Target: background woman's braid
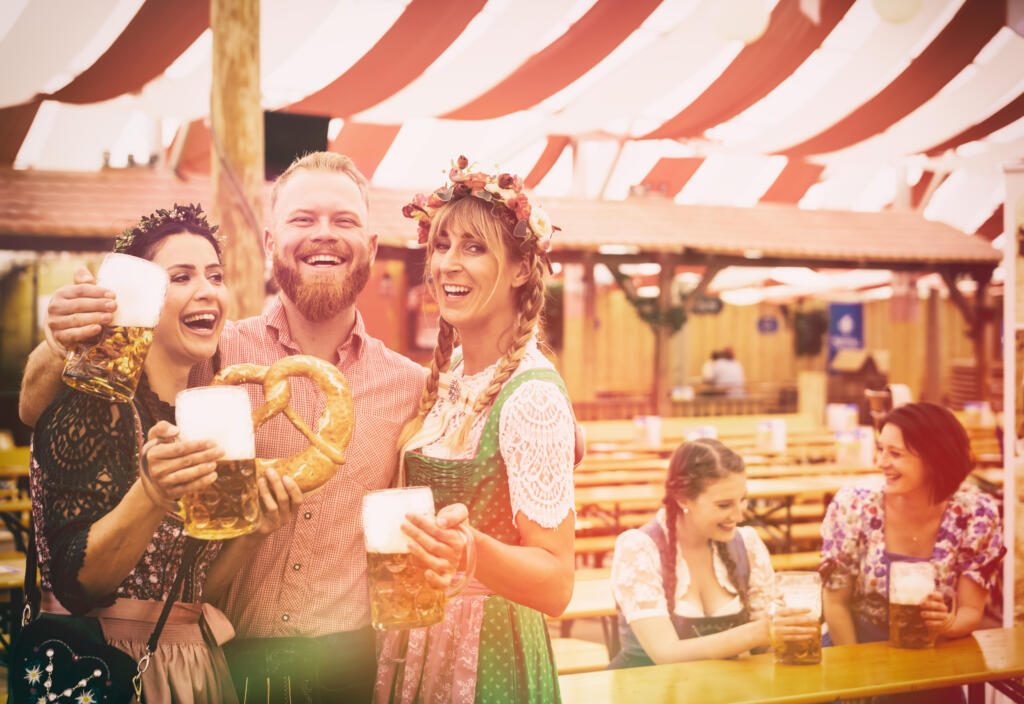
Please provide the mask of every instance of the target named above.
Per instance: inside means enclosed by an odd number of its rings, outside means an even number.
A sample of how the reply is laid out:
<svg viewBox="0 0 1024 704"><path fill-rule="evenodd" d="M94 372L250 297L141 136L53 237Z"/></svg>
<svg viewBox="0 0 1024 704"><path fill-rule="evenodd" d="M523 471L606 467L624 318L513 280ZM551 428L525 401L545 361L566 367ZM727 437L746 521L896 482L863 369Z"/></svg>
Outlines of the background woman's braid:
<svg viewBox="0 0 1024 704"><path fill-rule="evenodd" d="M720 541L713 541L715 549L722 563L726 566L728 575L731 583L736 587L743 608L749 612L748 590L741 588L737 575L737 566L728 548L727 543Z"/></svg>
<svg viewBox="0 0 1024 704"><path fill-rule="evenodd" d="M520 288L520 311L511 346L499 363L487 387L476 400L471 413L466 418L452 439L452 447L459 448L464 446L475 419L493 403L505 383L517 369L524 355L528 343L536 331L543 308L545 299L544 276L543 263L534 256L530 279Z"/></svg>
<svg viewBox="0 0 1024 704"><path fill-rule="evenodd" d="M674 614L677 583L676 565L677 553L677 520L679 508L675 500L666 495L665 502L667 529L667 547L666 554L661 557L665 564L664 579L664 586L669 616Z"/></svg>
<svg viewBox="0 0 1024 704"><path fill-rule="evenodd" d="M664 558L669 568L665 578L666 597L670 615L674 613L677 578L676 574L677 524L680 510L677 502L684 497L693 500L699 497L710 484L732 474L744 472L744 464L739 456L716 439L700 439L684 443L672 454L666 480L664 502L666 513L668 553ZM740 587L736 575L737 566L728 551L726 543L713 541L714 548L727 569L730 580L737 588L743 607L749 609L748 592Z"/></svg>

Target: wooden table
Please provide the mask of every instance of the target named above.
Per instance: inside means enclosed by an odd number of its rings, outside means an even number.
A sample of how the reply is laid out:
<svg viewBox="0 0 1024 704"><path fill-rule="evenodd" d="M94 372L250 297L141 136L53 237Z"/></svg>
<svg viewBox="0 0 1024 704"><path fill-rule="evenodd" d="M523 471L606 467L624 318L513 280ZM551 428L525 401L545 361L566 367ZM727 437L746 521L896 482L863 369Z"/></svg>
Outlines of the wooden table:
<svg viewBox="0 0 1024 704"><path fill-rule="evenodd" d="M698 702L705 704L745 704L784 702L807 703L917 691L945 686L975 685L1024 675L1024 626L1013 629L995 629L975 632L974 636L950 641L928 650L902 650L892 648L885 642L822 649L822 663L810 666L776 666L771 653L732 661L705 661L562 676L560 682L562 701L568 704L590 704L640 702L647 704ZM983 687L972 686L970 702L984 702Z"/></svg>

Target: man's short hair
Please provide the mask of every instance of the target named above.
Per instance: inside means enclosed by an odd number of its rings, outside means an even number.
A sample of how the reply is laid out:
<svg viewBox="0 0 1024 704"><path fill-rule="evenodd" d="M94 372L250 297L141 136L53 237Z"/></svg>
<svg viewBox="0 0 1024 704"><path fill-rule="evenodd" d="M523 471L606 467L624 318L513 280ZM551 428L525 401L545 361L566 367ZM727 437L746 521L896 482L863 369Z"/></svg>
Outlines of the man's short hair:
<svg viewBox="0 0 1024 704"><path fill-rule="evenodd" d="M272 187L271 194L271 210L275 207L279 191L295 172L300 170L343 173L353 180L359 189L367 209L369 212L369 183L365 176L360 172L353 160L342 154L334 152L321 151L309 153L295 159L285 171L277 178Z"/></svg>

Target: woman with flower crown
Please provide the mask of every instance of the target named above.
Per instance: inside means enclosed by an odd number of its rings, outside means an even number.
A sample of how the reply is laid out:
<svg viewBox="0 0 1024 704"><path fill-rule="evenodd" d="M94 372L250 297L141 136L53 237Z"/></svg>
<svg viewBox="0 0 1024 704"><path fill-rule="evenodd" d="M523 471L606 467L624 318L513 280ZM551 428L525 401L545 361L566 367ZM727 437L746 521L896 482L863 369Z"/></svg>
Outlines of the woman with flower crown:
<svg viewBox="0 0 1024 704"><path fill-rule="evenodd" d="M117 403L66 387L43 413L35 427L30 475L33 520L39 557L42 619L72 619L85 628L99 627L106 641L138 660L146 653L147 642L186 553L182 521L168 514L166 502L214 482L215 461L224 453L211 442L179 442L173 429L175 396L186 387L191 366L215 354L225 319L228 299L219 241L199 205L176 206L171 210L157 210L119 237L114 251L147 259L167 269L169 281L161 313L133 402ZM141 683L146 701L219 704L237 700L220 644L235 634L225 615L207 603L224 590L255 544L288 520L303 496L293 481L273 474L259 480L264 515L257 532L227 542L210 540L199 547ZM12 701L27 701L40 677L11 672ZM108 292L83 279L65 291L68 297L105 298ZM140 454L148 459L152 481L139 472ZM77 701L92 701L96 693L82 685ZM57 341L47 338L54 355L63 356ZM52 679L60 686L68 674L54 671ZM151 438L141 449L139 436L145 432Z"/></svg>
<svg viewBox="0 0 1024 704"><path fill-rule="evenodd" d="M576 426L562 379L538 346L539 325L544 304L546 260L553 228L543 210L528 201L518 177L470 171L468 160L461 156L450 173L451 182L427 198L420 196L402 211L419 222L421 241L427 245L427 288L440 304L440 328L429 375L416 417L405 427L400 444L405 484L431 486L437 504L466 503L477 556L476 573L468 588L447 603L444 621L428 628L387 632L382 641L376 692L377 702L559 702L557 677L544 616L561 614L571 597L574 572L574 507L572 477ZM413 516L408 531L418 531Z"/></svg>

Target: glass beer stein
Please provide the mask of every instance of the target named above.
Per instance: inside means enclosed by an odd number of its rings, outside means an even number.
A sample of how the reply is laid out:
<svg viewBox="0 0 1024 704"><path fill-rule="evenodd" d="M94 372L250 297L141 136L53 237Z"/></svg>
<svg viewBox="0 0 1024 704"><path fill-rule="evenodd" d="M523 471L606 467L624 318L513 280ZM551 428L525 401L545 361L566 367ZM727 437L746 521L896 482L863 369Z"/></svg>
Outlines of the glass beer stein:
<svg viewBox="0 0 1024 704"><path fill-rule="evenodd" d="M923 603L929 594L935 591L936 574L934 565L929 562L892 561L889 567L889 629L891 646L899 648L922 649L933 647L936 643L937 633L929 629L922 615Z"/></svg>
<svg viewBox="0 0 1024 704"><path fill-rule="evenodd" d="M116 296L117 308L109 325L104 326L97 341L90 345L83 345L69 351L63 373L64 382L74 388L117 402L129 402L133 399L146 355L153 340L154 330L159 320L169 278L163 267L142 258L116 253L105 256L97 274L97 285L113 290Z"/></svg>
<svg viewBox="0 0 1024 704"><path fill-rule="evenodd" d="M367 492L363 500L363 519L365 542L367 552L371 615L371 625L377 630L413 628L428 626L443 621L446 600L456 595L468 584L475 567L474 543L467 526L462 527L467 533L467 568L461 579L446 592L430 586L424 576L425 568L418 564L409 552L409 540L400 528L407 514L434 516L433 496L429 487L420 486Z"/></svg>
<svg viewBox="0 0 1024 704"><path fill-rule="evenodd" d="M257 529L261 516L255 461L255 440L248 393L242 387L213 386L187 389L176 396L176 422L182 440L213 440L224 450L224 456L216 462L217 480L199 491L183 496L181 500L181 512L184 518L184 530L190 536L202 539L225 539L247 534Z"/></svg>
<svg viewBox="0 0 1024 704"><path fill-rule="evenodd" d="M810 639L798 641L780 639L777 634L776 628L772 627L772 644L776 663L791 665L804 665L821 663L821 616L822 612L821 579L817 572L807 571L794 571L775 573L775 606L787 608L806 609L810 611L809 615L817 624L816 632ZM776 618L773 612L772 619Z"/></svg>

